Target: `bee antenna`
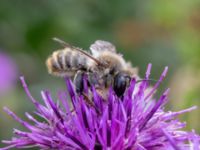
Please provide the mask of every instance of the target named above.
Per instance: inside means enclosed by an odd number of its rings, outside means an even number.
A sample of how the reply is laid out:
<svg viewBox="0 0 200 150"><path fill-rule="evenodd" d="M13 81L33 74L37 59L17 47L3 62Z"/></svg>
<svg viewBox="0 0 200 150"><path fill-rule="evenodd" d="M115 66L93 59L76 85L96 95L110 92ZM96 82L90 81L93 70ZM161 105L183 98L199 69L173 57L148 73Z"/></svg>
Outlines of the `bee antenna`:
<svg viewBox="0 0 200 150"><path fill-rule="evenodd" d="M99 65L104 66L105 66L105 65L95 58L89 54L85 52L79 48L72 46L64 41L56 37L52 38L53 40L59 43L64 47L69 47L73 49L71 50L76 50L80 52L94 61Z"/></svg>
<svg viewBox="0 0 200 150"><path fill-rule="evenodd" d="M137 83L144 81L149 81L158 82L158 80L154 79L140 79L142 80L137 80L136 84Z"/></svg>

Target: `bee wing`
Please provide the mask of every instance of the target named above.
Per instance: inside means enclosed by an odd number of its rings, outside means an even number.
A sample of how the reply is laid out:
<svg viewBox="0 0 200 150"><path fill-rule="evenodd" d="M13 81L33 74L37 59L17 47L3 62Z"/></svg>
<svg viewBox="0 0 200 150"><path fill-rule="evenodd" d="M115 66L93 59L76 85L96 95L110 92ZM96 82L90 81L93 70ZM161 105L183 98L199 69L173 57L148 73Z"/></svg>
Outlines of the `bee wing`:
<svg viewBox="0 0 200 150"><path fill-rule="evenodd" d="M98 57L100 53L104 52L105 51L109 51L115 53L116 53L116 49L114 45L111 43L106 41L100 40L95 41L90 47L90 50L92 54L94 57Z"/></svg>
<svg viewBox="0 0 200 150"><path fill-rule="evenodd" d="M71 50L75 50L81 53L94 61L99 65L105 66L103 65L105 64L103 64L90 54L84 51L80 48L76 47L73 46L58 38L54 37L53 40L59 43L65 47L66 48L71 48Z"/></svg>

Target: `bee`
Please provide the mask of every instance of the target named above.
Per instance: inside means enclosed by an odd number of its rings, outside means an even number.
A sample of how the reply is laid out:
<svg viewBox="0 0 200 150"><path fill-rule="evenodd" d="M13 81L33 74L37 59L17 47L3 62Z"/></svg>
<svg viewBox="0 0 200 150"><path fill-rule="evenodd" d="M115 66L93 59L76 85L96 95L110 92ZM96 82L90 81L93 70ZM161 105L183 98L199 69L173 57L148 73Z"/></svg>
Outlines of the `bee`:
<svg viewBox="0 0 200 150"><path fill-rule="evenodd" d="M90 86L94 85L99 94L103 97L107 94L109 86L112 86L114 91L118 97L124 96L123 95L130 82L133 77L138 77L138 73L137 68L133 67L130 62L125 61L122 54L116 52L115 46L111 43L106 41L98 40L93 43L90 47L90 51L85 51L80 48L71 45L55 37L54 40L60 43L65 48L53 52L46 61L47 68L49 73L56 76L63 77L68 77L73 78L74 83L77 93L83 93L84 89L84 81L85 74L87 77L87 84Z"/></svg>

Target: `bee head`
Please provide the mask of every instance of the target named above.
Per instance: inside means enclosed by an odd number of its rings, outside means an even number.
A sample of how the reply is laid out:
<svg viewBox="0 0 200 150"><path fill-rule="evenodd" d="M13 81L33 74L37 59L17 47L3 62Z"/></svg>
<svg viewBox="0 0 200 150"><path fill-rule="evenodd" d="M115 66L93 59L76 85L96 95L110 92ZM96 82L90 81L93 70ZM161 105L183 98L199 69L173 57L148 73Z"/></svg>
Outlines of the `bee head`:
<svg viewBox="0 0 200 150"><path fill-rule="evenodd" d="M124 93L127 87L130 83L131 79L131 77L125 73L121 72L117 73L114 77L114 79L113 88L117 96L119 97L123 96Z"/></svg>

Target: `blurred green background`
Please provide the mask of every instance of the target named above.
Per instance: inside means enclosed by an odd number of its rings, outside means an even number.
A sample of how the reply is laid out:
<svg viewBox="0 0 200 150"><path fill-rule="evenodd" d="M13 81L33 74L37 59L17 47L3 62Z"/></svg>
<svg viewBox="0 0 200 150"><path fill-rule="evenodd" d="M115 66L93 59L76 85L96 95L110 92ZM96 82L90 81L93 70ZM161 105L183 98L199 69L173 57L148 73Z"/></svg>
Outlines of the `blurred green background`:
<svg viewBox="0 0 200 150"><path fill-rule="evenodd" d="M5 85L1 82L4 91L0 93L0 139L10 139L13 127L18 128L22 128L19 124L12 120L7 114L3 112L3 106L7 106L19 116L24 118L24 112L34 110L33 106L28 100L19 82L19 76L24 75L32 93L41 102L40 91L44 89L48 89L52 91L53 95L56 96L56 91L65 87L64 83L62 79L53 77L48 74L44 63L48 55L61 46L51 40L52 37L58 37L76 46L81 47L87 50L92 42L98 39L106 40L114 43L119 51L124 54L125 59L132 61L133 65L139 67L141 77L143 77L145 72L146 67L149 62L153 63L152 78L157 79L165 66L169 66L169 73L166 79L162 85L159 92L167 87L171 87L170 102L167 108L176 111L195 105L200 106L200 7L200 0L153 0L149 1L133 0L55 0L0 0L0 54L6 55L12 63L12 67L14 70L10 88L4 89ZM181 116L181 119L188 122L187 130L196 129L200 134L200 125L199 121L200 109L195 111ZM4 67L0 63L0 67L1 72L6 73Z"/></svg>

